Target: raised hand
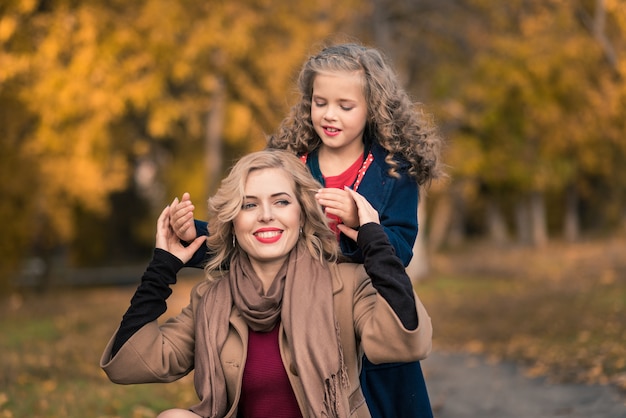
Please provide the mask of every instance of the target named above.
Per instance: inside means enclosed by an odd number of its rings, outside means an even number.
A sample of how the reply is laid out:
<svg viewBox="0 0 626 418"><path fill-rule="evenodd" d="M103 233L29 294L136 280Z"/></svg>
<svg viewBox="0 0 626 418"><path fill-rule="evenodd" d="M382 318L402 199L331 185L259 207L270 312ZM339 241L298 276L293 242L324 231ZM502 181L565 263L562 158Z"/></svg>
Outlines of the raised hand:
<svg viewBox="0 0 626 418"><path fill-rule="evenodd" d="M157 224L156 242L155 246L168 252L180 259L183 263L187 263L206 239L205 235L193 239L187 247L183 246L179 238L175 233L171 225L170 213L172 208L168 205L161 213L158 219Z"/></svg>
<svg viewBox="0 0 626 418"><path fill-rule="evenodd" d="M380 224L379 215L376 209L372 207L368 200L360 194L353 190L347 187L343 188L352 199L357 209L358 219L358 226L373 222ZM357 241L358 231L352 227L348 226L345 222L341 224L336 225L340 231L353 240Z"/></svg>
<svg viewBox="0 0 626 418"><path fill-rule="evenodd" d="M182 195L180 202L177 197L174 199L170 205L170 224L176 236L181 240L185 242L191 242L196 238L197 234L194 222L194 214L193 212L195 208L190 199L190 194L186 192Z"/></svg>

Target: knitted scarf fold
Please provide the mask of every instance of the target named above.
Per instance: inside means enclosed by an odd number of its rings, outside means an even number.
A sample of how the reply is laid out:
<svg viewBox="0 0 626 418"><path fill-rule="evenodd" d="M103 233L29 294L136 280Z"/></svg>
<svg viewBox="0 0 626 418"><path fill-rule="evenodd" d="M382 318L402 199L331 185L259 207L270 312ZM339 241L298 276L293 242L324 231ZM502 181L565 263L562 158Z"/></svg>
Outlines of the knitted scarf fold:
<svg viewBox="0 0 626 418"><path fill-rule="evenodd" d="M346 392L349 386L333 303L332 278L329 268L313 258L304 244L299 243L276 276L267 293L263 295L262 282L257 276L247 256L243 255L233 258L228 276L216 282L204 295L196 315L196 367L194 381L199 396L205 395L199 404L191 408L196 413L206 417L217 418L225 415L228 407L225 376L221 365L219 356L227 336L232 305L240 312L251 329L262 332L271 331L280 317L297 372L302 382L308 410L302 412L304 417L332 417L343 418L349 415Z"/></svg>

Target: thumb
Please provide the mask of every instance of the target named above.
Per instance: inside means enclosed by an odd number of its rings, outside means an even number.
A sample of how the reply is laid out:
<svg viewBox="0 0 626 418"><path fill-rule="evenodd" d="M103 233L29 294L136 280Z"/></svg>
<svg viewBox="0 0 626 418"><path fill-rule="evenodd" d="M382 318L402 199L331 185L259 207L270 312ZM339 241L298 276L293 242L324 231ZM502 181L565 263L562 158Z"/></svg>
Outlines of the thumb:
<svg viewBox="0 0 626 418"><path fill-rule="evenodd" d="M358 231L349 227L344 224L337 224L337 228L345 235L349 238L356 242L357 241Z"/></svg>
<svg viewBox="0 0 626 418"><path fill-rule="evenodd" d="M201 247L204 242L206 242L207 236L202 235L193 240L188 246L187 248L193 250L194 253Z"/></svg>

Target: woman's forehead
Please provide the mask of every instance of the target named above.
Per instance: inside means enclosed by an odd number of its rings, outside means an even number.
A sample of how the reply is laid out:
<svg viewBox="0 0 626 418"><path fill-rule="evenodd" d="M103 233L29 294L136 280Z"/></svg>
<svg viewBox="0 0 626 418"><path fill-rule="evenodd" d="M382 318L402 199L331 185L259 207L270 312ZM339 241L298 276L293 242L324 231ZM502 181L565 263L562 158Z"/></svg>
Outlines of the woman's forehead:
<svg viewBox="0 0 626 418"><path fill-rule="evenodd" d="M292 176L283 168L265 168L261 169L255 169L248 174L244 187L246 195L259 191L287 192L292 195L294 190L294 181Z"/></svg>

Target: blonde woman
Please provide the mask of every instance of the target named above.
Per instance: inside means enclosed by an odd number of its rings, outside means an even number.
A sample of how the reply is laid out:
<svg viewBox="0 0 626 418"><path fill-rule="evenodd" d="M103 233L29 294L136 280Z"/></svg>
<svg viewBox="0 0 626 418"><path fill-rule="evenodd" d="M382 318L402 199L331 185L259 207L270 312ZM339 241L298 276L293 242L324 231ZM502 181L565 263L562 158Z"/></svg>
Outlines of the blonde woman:
<svg viewBox="0 0 626 418"><path fill-rule="evenodd" d="M207 244L213 256L206 268L207 278L192 290L190 304L178 315L159 326L157 319L164 312L171 285L176 282L176 273L200 246L203 237L184 247L170 226L169 207L165 208L158 220L155 254L118 329L102 354L101 365L111 380L118 383L171 382L195 370L194 381L199 403L187 409L173 409L163 412L159 417L370 417L360 388L359 374L363 352L374 362L412 361L425 358L431 349L432 329L429 316L413 289L401 261L396 255L378 219L378 213L356 192L348 191L357 205L360 222L359 230L339 225L342 232L356 240L364 255L364 264L339 263L337 242L315 197L320 185L313 179L305 166L291 152L274 150L257 152L242 158L233 168L214 197L210 199L210 229Z"/></svg>

